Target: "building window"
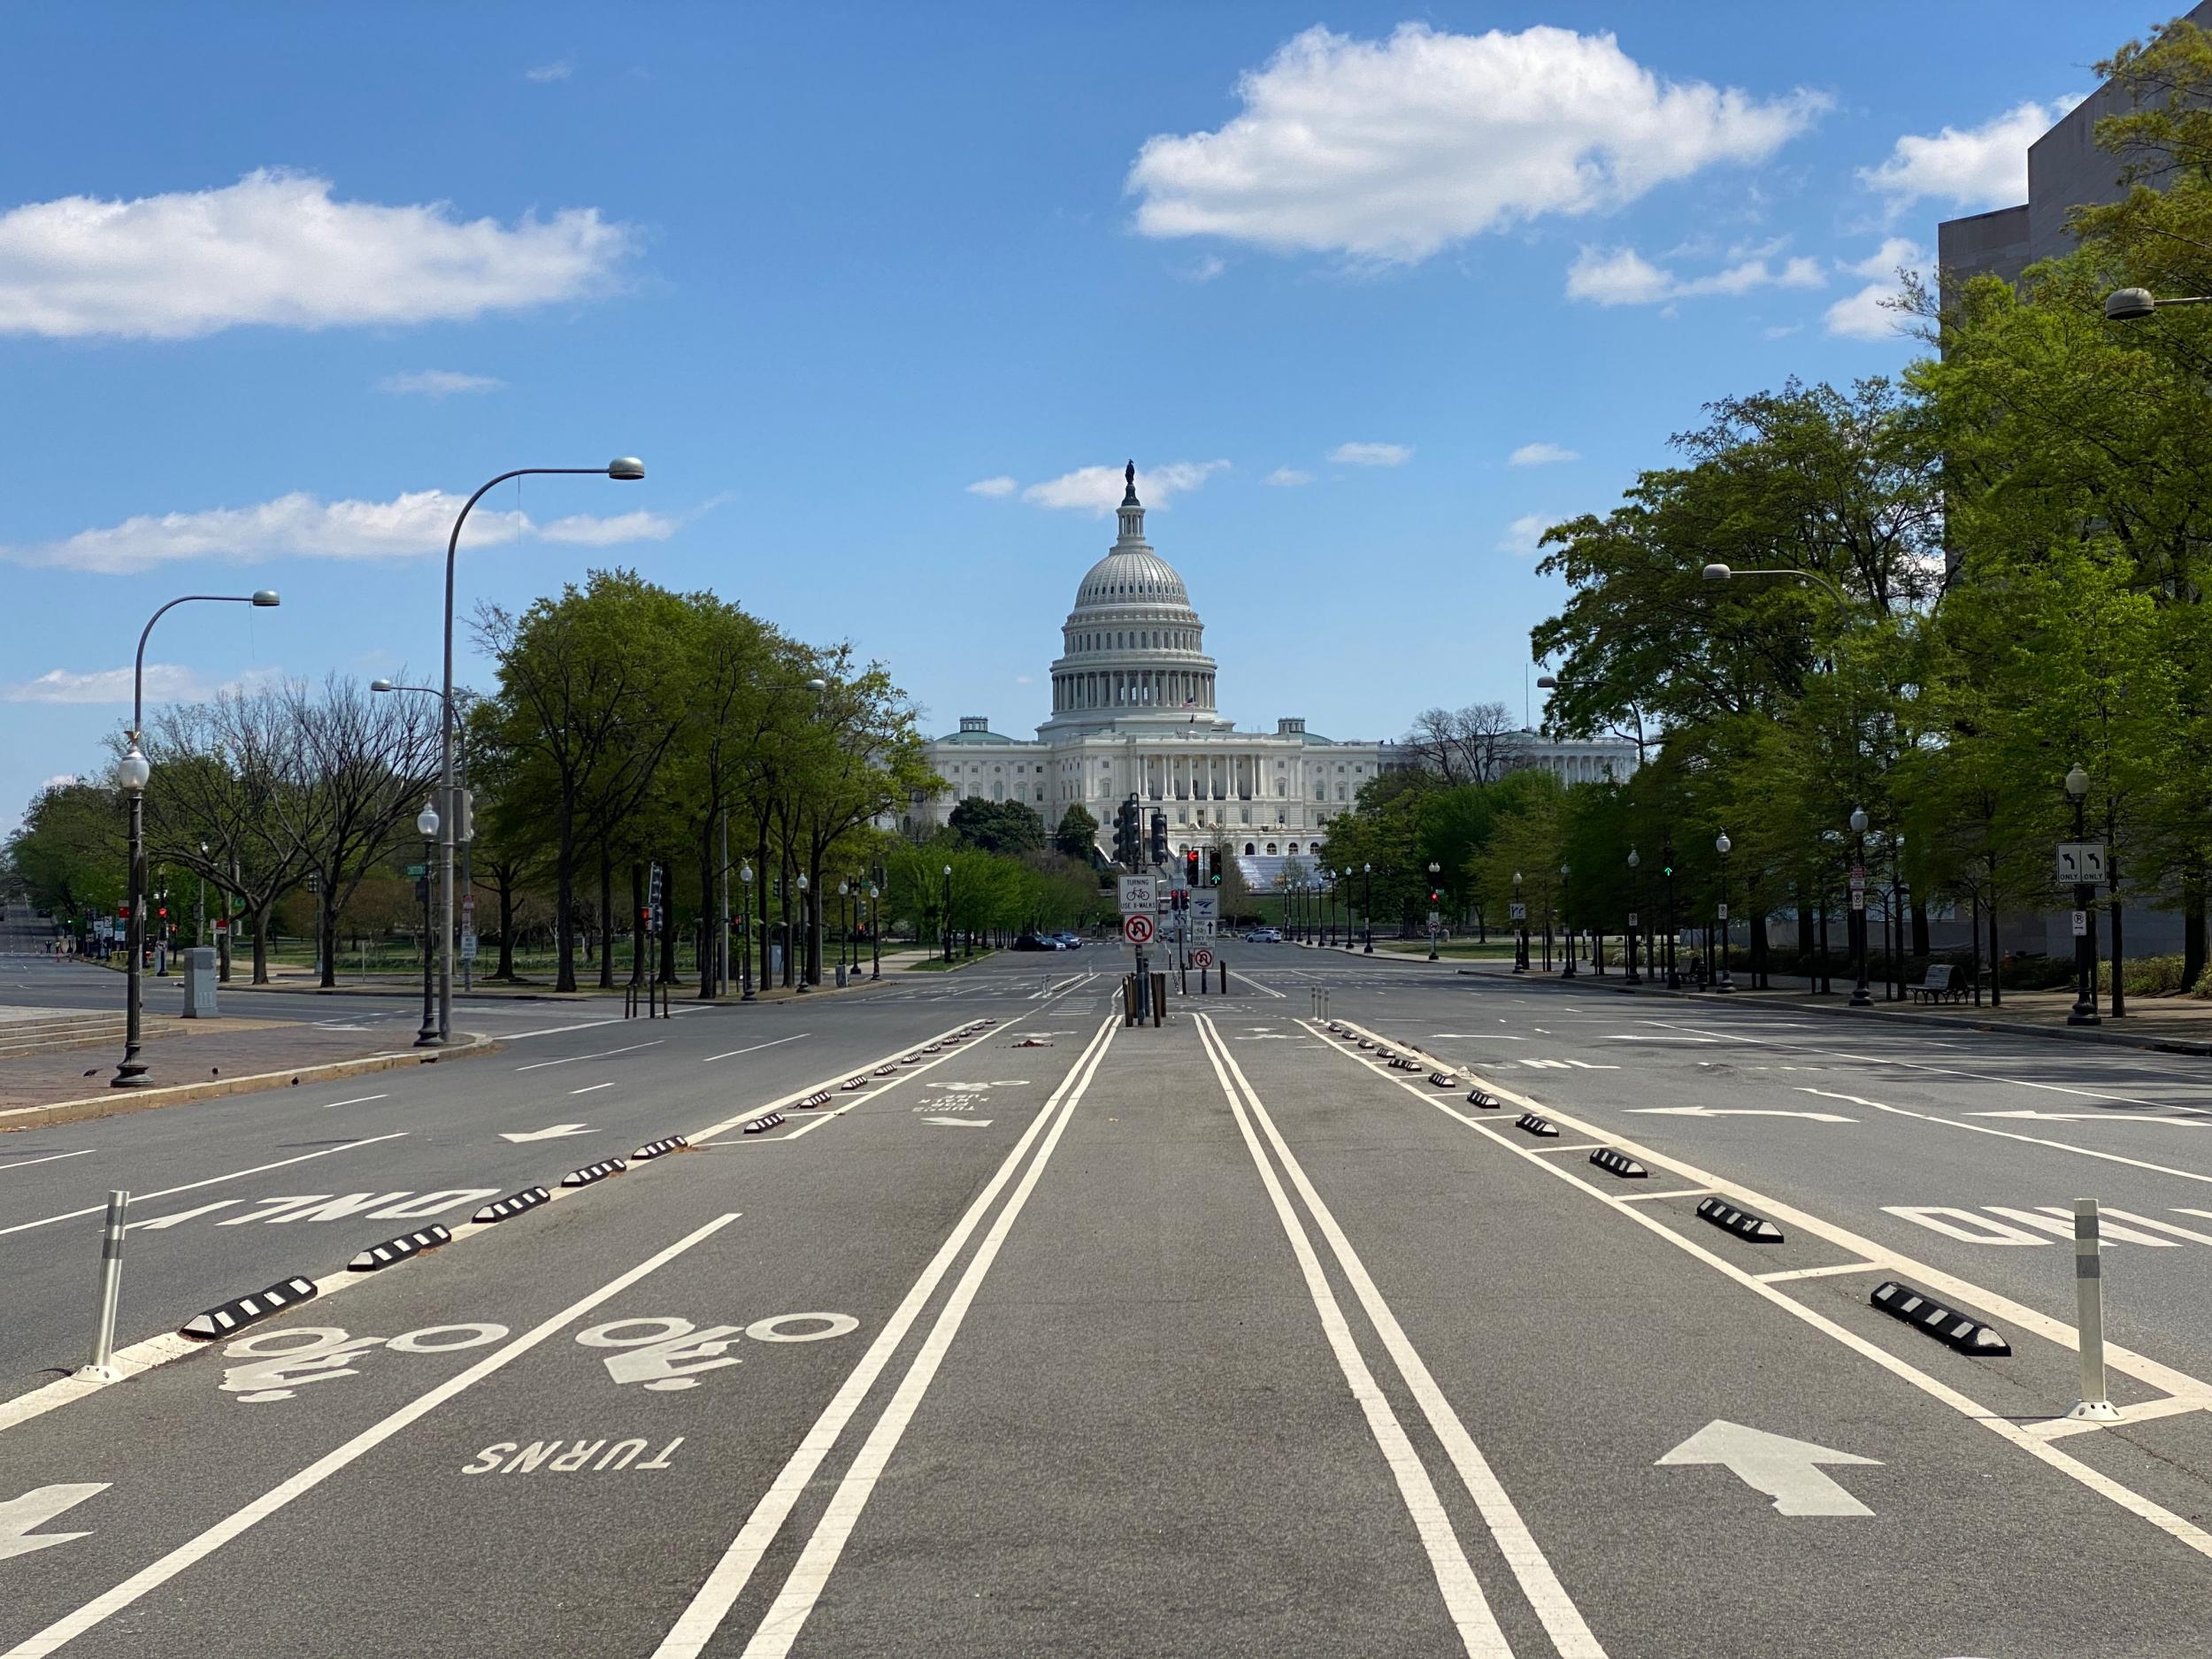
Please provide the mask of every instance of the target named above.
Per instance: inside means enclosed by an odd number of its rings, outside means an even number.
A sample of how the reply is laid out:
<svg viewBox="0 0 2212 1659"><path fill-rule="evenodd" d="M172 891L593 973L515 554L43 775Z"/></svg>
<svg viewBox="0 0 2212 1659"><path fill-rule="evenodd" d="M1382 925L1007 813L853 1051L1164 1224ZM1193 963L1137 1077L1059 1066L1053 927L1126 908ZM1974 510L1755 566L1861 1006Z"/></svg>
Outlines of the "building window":
<svg viewBox="0 0 2212 1659"><path fill-rule="evenodd" d="M1271 856L1276 855L1279 849L1276 843L1271 842L1266 845L1266 854Z"/></svg>
<svg viewBox="0 0 2212 1659"><path fill-rule="evenodd" d="M1299 845L1294 842L1289 843L1288 849L1289 854L1294 856L1299 853Z"/></svg>
<svg viewBox="0 0 2212 1659"><path fill-rule="evenodd" d="M1254 856L1256 850L1255 843L1248 841L1244 844L1243 851L1245 856Z"/></svg>

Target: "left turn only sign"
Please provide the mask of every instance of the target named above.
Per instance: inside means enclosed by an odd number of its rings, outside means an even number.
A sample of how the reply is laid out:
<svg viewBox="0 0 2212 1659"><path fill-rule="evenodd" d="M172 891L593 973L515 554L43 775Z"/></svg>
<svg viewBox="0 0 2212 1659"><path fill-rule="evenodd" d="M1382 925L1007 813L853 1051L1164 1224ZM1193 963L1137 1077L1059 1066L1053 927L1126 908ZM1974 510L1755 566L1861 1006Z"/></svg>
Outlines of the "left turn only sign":
<svg viewBox="0 0 2212 1659"><path fill-rule="evenodd" d="M1155 934L1155 924L1152 917L1141 913L1129 915L1124 918L1123 929L1125 939L1133 945L1142 945L1149 942Z"/></svg>

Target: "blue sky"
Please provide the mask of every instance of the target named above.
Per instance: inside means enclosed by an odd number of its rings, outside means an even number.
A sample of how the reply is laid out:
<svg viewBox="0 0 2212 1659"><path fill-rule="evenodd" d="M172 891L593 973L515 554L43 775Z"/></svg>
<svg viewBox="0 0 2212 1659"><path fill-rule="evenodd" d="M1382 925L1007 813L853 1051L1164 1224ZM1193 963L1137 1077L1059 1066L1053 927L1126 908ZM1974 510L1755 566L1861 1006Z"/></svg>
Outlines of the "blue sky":
<svg viewBox="0 0 2212 1659"><path fill-rule="evenodd" d="M12 10L0 121L0 827L48 777L90 768L127 711L127 664L143 618L175 593L280 588L282 610L186 606L164 619L148 652L154 693L191 695L259 674L433 672L446 499L507 468L645 457L647 482L537 479L488 499L461 557L460 606L527 600L611 562L681 588L709 587L810 639L847 638L889 664L940 733L970 712L1021 733L1048 711L1046 671L1077 580L1112 536L1095 470L1138 460L1154 544L1187 578L1220 664L1224 709L1251 728L1294 714L1333 736L1396 735L1425 705L1522 697L1527 630L1559 601L1527 552L1532 526L1609 504L1710 398L1782 381L1892 372L1909 357L1873 303L1945 217L2024 198L2024 142L2081 93L2127 26L2072 4L1788 5L1631 4L939 6L57 7Z"/></svg>

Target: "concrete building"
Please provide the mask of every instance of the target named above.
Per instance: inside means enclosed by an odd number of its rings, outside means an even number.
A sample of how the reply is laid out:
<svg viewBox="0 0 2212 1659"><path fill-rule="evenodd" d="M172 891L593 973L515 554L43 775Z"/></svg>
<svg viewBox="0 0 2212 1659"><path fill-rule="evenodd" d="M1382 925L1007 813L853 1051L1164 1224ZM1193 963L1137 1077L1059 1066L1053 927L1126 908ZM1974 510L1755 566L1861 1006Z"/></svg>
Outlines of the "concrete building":
<svg viewBox="0 0 2212 1659"><path fill-rule="evenodd" d="M1100 825L1099 849L1110 857L1114 814L1133 792L1141 799L1148 828L1154 810L1165 814L1172 852L1225 841L1246 862L1247 879L1264 887L1285 858L1310 856L1325 844L1329 820L1353 807L1362 786L1398 762L1401 748L1386 741L1340 741L1308 730L1304 718L1279 717L1271 732L1239 730L1218 705L1216 661L1204 651L1204 626L1181 576L1148 545L1132 464L1113 545L1079 580L1050 672L1051 710L1031 740L997 733L986 716L969 716L930 746L930 760L947 788L911 802L906 828L941 824L963 798L1024 802L1054 827L1070 805L1081 804ZM1571 780L1599 776L1601 763L1624 777L1634 763L1632 745L1550 743L1529 734L1529 764L1549 765Z"/></svg>
<svg viewBox="0 0 2212 1659"><path fill-rule="evenodd" d="M2114 202L2123 196L2119 158L2096 146L2093 136L2096 121L2124 108L2125 101L2108 81L2035 141L2028 151L2029 200L2024 204L1942 222L1937 227L1939 265L1944 280L1952 283L1988 273L2015 282L2030 265L2071 250L2066 222L2075 207ZM2200 27L2212 28L2212 0L2202 0L2183 16Z"/></svg>

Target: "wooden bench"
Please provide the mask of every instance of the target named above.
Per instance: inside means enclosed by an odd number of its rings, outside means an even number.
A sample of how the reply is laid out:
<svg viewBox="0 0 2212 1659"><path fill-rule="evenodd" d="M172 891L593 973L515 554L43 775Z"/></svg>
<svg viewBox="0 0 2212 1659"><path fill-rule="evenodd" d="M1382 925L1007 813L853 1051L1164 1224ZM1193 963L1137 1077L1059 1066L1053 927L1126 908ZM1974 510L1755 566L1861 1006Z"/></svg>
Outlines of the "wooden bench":
<svg viewBox="0 0 2212 1659"><path fill-rule="evenodd" d="M1966 987L1958 982L1958 970L1954 964L1931 964L1924 979L1918 986L1909 987L1915 999L1924 1005L1949 1002L1962 1002L1967 995Z"/></svg>

